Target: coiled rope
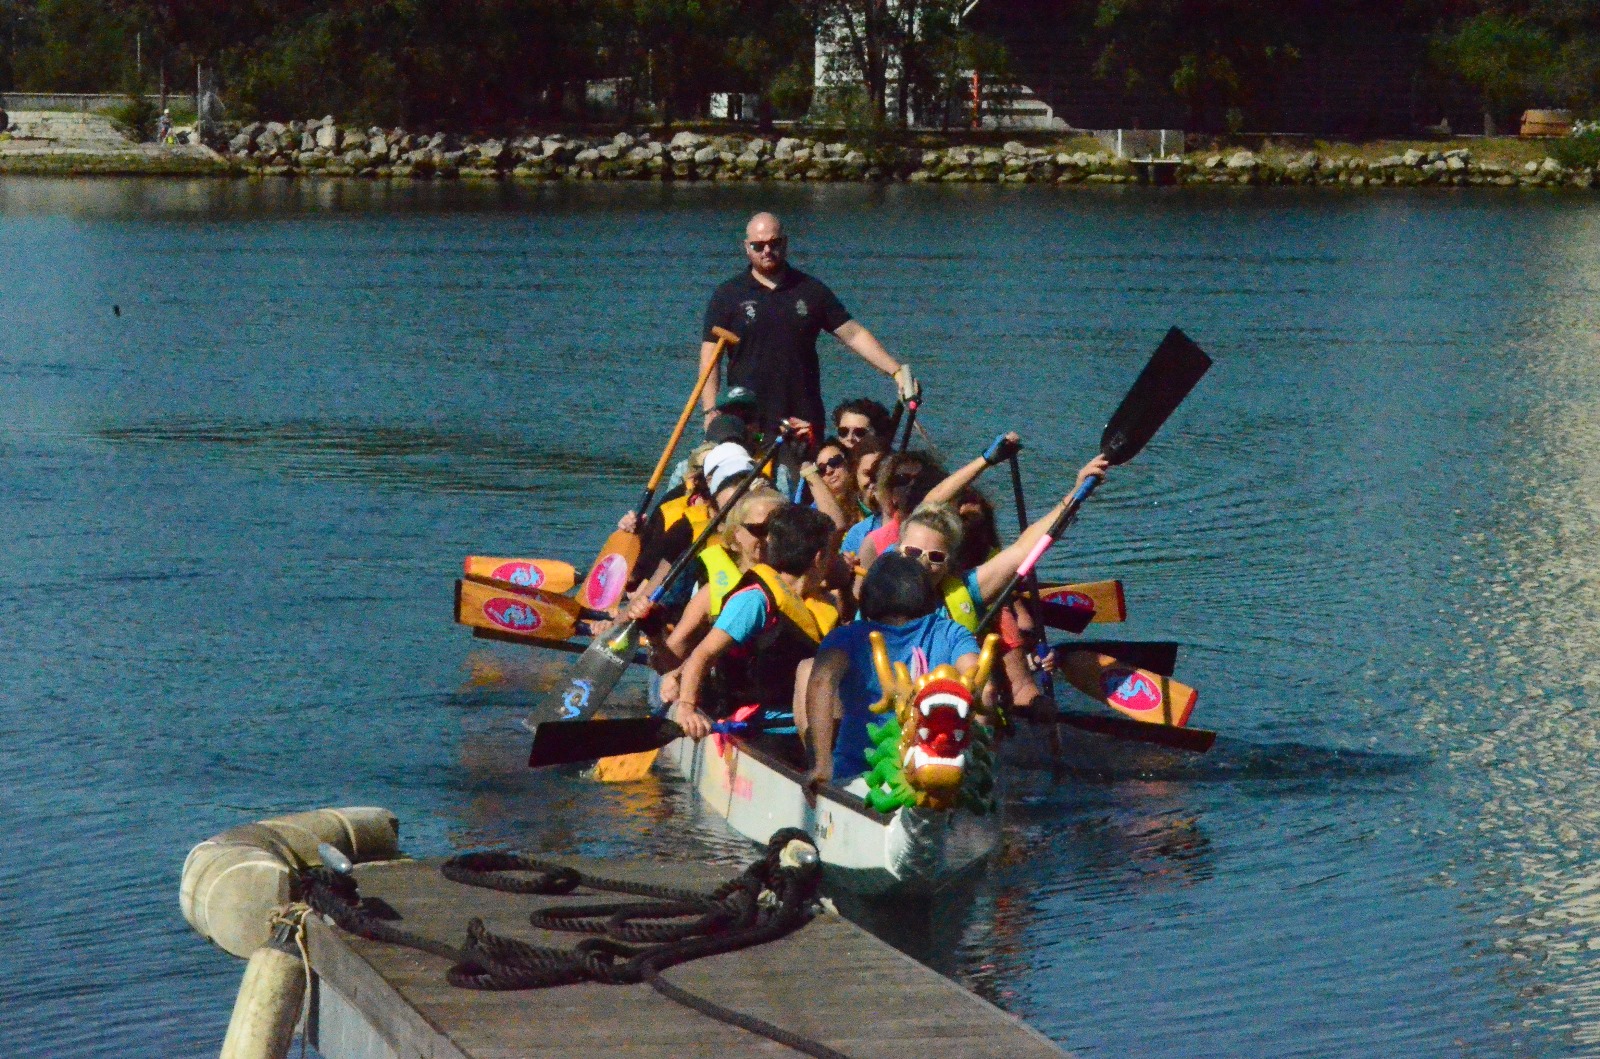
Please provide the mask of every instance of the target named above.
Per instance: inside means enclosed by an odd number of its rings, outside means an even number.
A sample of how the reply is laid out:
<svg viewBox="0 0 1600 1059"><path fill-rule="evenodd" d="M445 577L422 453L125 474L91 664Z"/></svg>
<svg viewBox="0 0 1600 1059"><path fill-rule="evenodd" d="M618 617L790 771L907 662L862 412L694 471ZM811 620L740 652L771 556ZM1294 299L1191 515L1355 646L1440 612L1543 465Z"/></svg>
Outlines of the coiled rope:
<svg viewBox="0 0 1600 1059"><path fill-rule="evenodd" d="M775 941L804 925L815 915L820 866L810 835L788 827L772 834L763 857L711 894L664 886L601 878L524 854L501 852L469 853L452 858L440 868L445 877L460 883L520 894L566 894L581 887L649 900L549 907L532 912L531 925L545 930L592 935L568 949L539 946L490 932L478 917L468 921L466 942L459 949L397 926L362 903L355 879L323 867L306 868L299 876L305 902L350 934L424 951L452 962L446 979L457 987L487 990L532 989L589 981L611 984L649 983L657 992L693 1010L820 1059L848 1059L841 1053L753 1016L729 1009L666 982L660 972L683 962Z"/></svg>

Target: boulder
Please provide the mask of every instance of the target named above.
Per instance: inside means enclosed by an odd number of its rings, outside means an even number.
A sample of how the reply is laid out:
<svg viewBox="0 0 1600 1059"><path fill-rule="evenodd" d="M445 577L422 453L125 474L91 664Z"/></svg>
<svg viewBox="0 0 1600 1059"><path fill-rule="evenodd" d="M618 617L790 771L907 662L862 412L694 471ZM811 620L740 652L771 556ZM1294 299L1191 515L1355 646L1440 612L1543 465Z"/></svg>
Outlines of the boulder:
<svg viewBox="0 0 1600 1059"><path fill-rule="evenodd" d="M690 131L684 130L675 134L670 142L671 146L677 148L698 148L707 142L707 137Z"/></svg>
<svg viewBox="0 0 1600 1059"><path fill-rule="evenodd" d="M242 132L228 140L228 149L231 154L245 154L252 146L250 137L246 132Z"/></svg>
<svg viewBox="0 0 1600 1059"><path fill-rule="evenodd" d="M316 135L312 132L306 132L301 134L300 141L300 152L307 153L314 151L317 146Z"/></svg>
<svg viewBox="0 0 1600 1059"><path fill-rule="evenodd" d="M1459 172L1464 171L1467 167L1467 160L1453 152L1447 155L1443 160L1447 169L1452 172Z"/></svg>
<svg viewBox="0 0 1600 1059"><path fill-rule="evenodd" d="M1402 157L1402 164L1409 167L1419 167L1424 161L1426 157L1422 152L1415 149L1408 149Z"/></svg>
<svg viewBox="0 0 1600 1059"><path fill-rule="evenodd" d="M694 162L698 165L703 166L708 165L718 159L719 153L714 146L707 145L700 148L694 152L692 157Z"/></svg>
<svg viewBox="0 0 1600 1059"><path fill-rule="evenodd" d="M600 158L607 160L615 160L621 156L622 150L615 142L605 144L595 149Z"/></svg>
<svg viewBox="0 0 1600 1059"><path fill-rule="evenodd" d="M1391 155L1380 159L1375 163L1376 167L1381 169L1398 168L1407 164L1403 156Z"/></svg>
<svg viewBox="0 0 1600 1059"><path fill-rule="evenodd" d="M1028 153L1028 149L1025 145L1018 141L1013 140L1005 142L1001 149L1004 154L1011 155L1024 155Z"/></svg>
<svg viewBox="0 0 1600 1059"><path fill-rule="evenodd" d="M281 139L288 131L288 127L281 123L274 121L266 122L262 129L262 134L268 134Z"/></svg>
<svg viewBox="0 0 1600 1059"><path fill-rule="evenodd" d="M619 153L633 147L637 141L633 136L626 132L619 132L612 138L612 145L616 147Z"/></svg>
<svg viewBox="0 0 1600 1059"><path fill-rule="evenodd" d="M314 135L316 147L329 150L336 149L339 145L340 134L337 128L330 124L319 126Z"/></svg>
<svg viewBox="0 0 1600 1059"><path fill-rule="evenodd" d="M1225 164L1228 169L1234 171L1250 170L1256 167L1259 163L1257 158L1251 151L1241 150L1228 157Z"/></svg>
<svg viewBox="0 0 1600 1059"><path fill-rule="evenodd" d="M577 153L573 160L580 165L586 165L592 163L598 162L602 157L599 151L592 148L585 148Z"/></svg>
<svg viewBox="0 0 1600 1059"><path fill-rule="evenodd" d="M367 167L371 161L371 157L364 149L355 148L345 152L342 158L343 164L355 170Z"/></svg>

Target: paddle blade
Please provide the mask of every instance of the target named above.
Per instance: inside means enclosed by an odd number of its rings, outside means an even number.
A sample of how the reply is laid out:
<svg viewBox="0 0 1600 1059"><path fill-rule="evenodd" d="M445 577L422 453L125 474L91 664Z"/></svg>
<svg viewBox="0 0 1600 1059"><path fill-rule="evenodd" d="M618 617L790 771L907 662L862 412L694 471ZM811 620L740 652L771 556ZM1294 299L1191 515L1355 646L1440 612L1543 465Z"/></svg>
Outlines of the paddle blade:
<svg viewBox="0 0 1600 1059"><path fill-rule="evenodd" d="M1162 676L1171 676L1175 668L1179 647L1178 643L1167 641L1148 642L1105 640L1074 641L1065 646L1063 650L1086 651L1110 656L1131 666L1146 670Z"/></svg>
<svg viewBox="0 0 1600 1059"><path fill-rule="evenodd" d="M1101 450L1113 466L1124 463L1138 454L1211 366L1212 360L1176 326L1167 334L1106 426L1101 438Z"/></svg>
<svg viewBox="0 0 1600 1059"><path fill-rule="evenodd" d="M1186 724L1193 710L1197 696L1196 690L1168 676L1131 666L1113 657L1095 652L1062 648L1057 653L1057 672L1081 692L1138 721L1180 727Z"/></svg>
<svg viewBox="0 0 1600 1059"><path fill-rule="evenodd" d="M582 605L594 610L610 610L621 600L634 563L638 557L641 543L638 534L618 530L609 537L586 576L578 596Z"/></svg>
<svg viewBox="0 0 1600 1059"><path fill-rule="evenodd" d="M1196 753L1203 753L1210 749L1216 738L1217 733L1207 730L1187 727L1181 728L1130 720L1124 717L1063 711L1057 714L1058 722L1081 730L1129 741L1136 741Z"/></svg>
<svg viewBox="0 0 1600 1059"><path fill-rule="evenodd" d="M586 619L609 619L609 615L586 611L576 598L543 590L530 588L510 582L479 576L469 575L466 580L474 582L534 601L543 608L554 608L567 614L575 621Z"/></svg>
<svg viewBox="0 0 1600 1059"><path fill-rule="evenodd" d="M1122 623L1128 618L1123 586L1119 579L1087 583L1041 586L1040 598L1045 607L1045 624L1068 631L1079 631L1089 623ZM1052 616L1064 624L1058 624L1051 620Z"/></svg>
<svg viewBox="0 0 1600 1059"><path fill-rule="evenodd" d="M464 575L472 579L486 582L497 582L556 593L564 593L571 590L577 582L576 569L570 564L554 560L468 556L464 560Z"/></svg>
<svg viewBox="0 0 1600 1059"><path fill-rule="evenodd" d="M639 781L649 774L659 754L659 748L641 752L602 758L596 762L593 772L593 778L599 782L614 783Z"/></svg>
<svg viewBox="0 0 1600 1059"><path fill-rule="evenodd" d="M651 717L614 720L548 721L536 724L528 766L539 767L593 761L603 757L656 750L682 735L682 730L673 722L664 717Z"/></svg>
<svg viewBox="0 0 1600 1059"><path fill-rule="evenodd" d="M572 616L561 608L544 605L535 597L520 593L511 593L495 587L468 580L457 580L455 595L455 621L474 629L496 634L497 638L534 642L545 640L564 640L576 633L576 624Z"/></svg>
<svg viewBox="0 0 1600 1059"><path fill-rule="evenodd" d="M638 642L638 630L635 623L627 622L601 636L595 637L571 670L566 680L547 694L527 717L527 724L531 729L545 722L586 720L603 704L621 678L633 656ZM593 756L608 756L609 752Z"/></svg>

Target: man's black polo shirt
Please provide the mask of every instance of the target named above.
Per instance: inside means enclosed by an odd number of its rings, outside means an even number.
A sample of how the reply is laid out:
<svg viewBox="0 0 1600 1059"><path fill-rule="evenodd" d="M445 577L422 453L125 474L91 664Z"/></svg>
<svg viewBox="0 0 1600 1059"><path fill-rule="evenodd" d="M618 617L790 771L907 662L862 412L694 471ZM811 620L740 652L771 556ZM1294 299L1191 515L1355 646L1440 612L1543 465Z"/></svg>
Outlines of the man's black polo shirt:
<svg viewBox="0 0 1600 1059"><path fill-rule="evenodd" d="M761 426L770 432L787 416L803 418L821 430L826 426L816 342L821 331L834 332L852 317L827 285L790 266L774 290L760 284L748 269L716 289L705 313L704 341L715 341L711 328L718 325L738 335L741 342L724 353L728 386L744 386L756 393Z"/></svg>

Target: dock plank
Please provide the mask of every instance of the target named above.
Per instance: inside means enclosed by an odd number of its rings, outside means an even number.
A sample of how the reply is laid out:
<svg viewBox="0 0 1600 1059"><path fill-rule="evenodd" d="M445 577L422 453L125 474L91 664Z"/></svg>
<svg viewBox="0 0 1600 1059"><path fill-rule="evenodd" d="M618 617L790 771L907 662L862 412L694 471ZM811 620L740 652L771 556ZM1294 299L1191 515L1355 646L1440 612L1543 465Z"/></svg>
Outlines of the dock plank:
<svg viewBox="0 0 1600 1059"><path fill-rule="evenodd" d="M610 1059L630 1059L671 1055L676 1059L720 1059L748 1055L793 1057L798 1053L669 1001L645 985L617 986L588 983L539 990L492 992L456 989L445 981L446 961L412 949L356 938L313 919L308 943L320 990L333 989L342 1003L319 1004L312 1037L328 1059L381 1055L435 1059L555 1059L603 1054ZM823 915L792 936L768 945L695 961L667 970L665 978L687 991L824 1043L856 1059L899 1059L937 1041L937 1054L954 1059L1060 1057L1063 1050L1037 1031L837 916ZM535 930L526 917L536 907L611 899L588 892L559 896L512 895L450 882L438 874L438 861L396 861L357 867L362 895L381 898L401 913L405 928L455 945L463 941L467 921L477 915L494 931L533 943L570 947L578 936ZM693 864L553 858L598 876L710 890L730 877L731 869ZM372 1040L358 1048L359 1031L327 1021L352 1011L364 1021Z"/></svg>

